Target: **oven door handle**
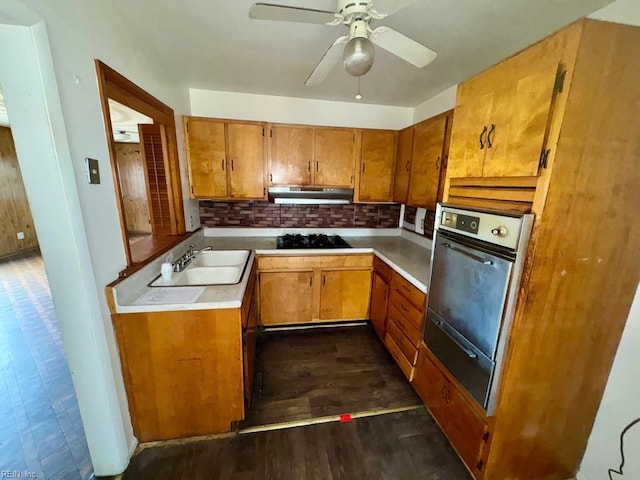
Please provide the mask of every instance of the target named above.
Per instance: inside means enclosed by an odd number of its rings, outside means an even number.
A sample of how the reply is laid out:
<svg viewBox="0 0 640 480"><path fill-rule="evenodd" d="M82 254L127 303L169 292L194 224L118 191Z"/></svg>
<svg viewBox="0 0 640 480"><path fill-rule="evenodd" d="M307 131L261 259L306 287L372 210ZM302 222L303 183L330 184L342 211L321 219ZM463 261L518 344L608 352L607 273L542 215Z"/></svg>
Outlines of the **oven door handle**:
<svg viewBox="0 0 640 480"><path fill-rule="evenodd" d="M434 319L431 319L434 324L453 342L471 359L477 359L478 355L466 347L458 340L452 335L447 331L443 321Z"/></svg>
<svg viewBox="0 0 640 480"><path fill-rule="evenodd" d="M470 258L485 265L493 265L494 262L490 260L485 260L484 258L474 255L463 250L458 249L452 246L451 244L447 243L442 243L442 245L454 251Z"/></svg>

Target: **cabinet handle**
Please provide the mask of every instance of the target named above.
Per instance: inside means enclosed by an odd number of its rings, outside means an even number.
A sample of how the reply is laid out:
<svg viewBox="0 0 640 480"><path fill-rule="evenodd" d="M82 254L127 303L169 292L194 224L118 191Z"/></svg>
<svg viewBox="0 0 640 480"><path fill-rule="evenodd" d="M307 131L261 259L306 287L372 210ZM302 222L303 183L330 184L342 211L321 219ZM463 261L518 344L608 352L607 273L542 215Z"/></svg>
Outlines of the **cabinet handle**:
<svg viewBox="0 0 640 480"><path fill-rule="evenodd" d="M313 276L310 276L310 279L309 286L312 287L313 280Z"/></svg>
<svg viewBox="0 0 640 480"><path fill-rule="evenodd" d="M362 173L365 173L365 162L363 162L362 167Z"/></svg>
<svg viewBox="0 0 640 480"><path fill-rule="evenodd" d="M232 158L231 163L231 168L233 172L234 170L234 161Z"/></svg>
<svg viewBox="0 0 640 480"><path fill-rule="evenodd" d="M316 172L320 171L319 170L319 161L316 161Z"/></svg>
<svg viewBox="0 0 640 480"><path fill-rule="evenodd" d="M441 162L440 156L438 156L436 162L436 169L439 170L440 168L440 160Z"/></svg>
<svg viewBox="0 0 640 480"><path fill-rule="evenodd" d="M410 313L410 310L405 307L404 304L401 303L400 306L403 311L407 313Z"/></svg>
<svg viewBox="0 0 640 480"><path fill-rule="evenodd" d="M322 283L323 287L326 283L326 277L327 276L323 275L323 279Z"/></svg>
<svg viewBox="0 0 640 480"><path fill-rule="evenodd" d="M405 169L408 173L410 169L410 162L409 159L406 163Z"/></svg>
<svg viewBox="0 0 640 480"><path fill-rule="evenodd" d="M225 162L224 157L221 161L221 167L224 172L225 169Z"/></svg>
<svg viewBox="0 0 640 480"><path fill-rule="evenodd" d="M308 164L308 173L311 173L311 161L309 161Z"/></svg>
<svg viewBox="0 0 640 480"><path fill-rule="evenodd" d="M491 148L493 144L492 136L494 135L496 128L495 124L492 124L491 127L488 132L487 139L487 148Z"/></svg>
<svg viewBox="0 0 640 480"><path fill-rule="evenodd" d="M270 180L270 182L273 182L273 177L272 173L269 174Z"/></svg>
<svg viewBox="0 0 640 480"><path fill-rule="evenodd" d="M487 131L487 126L484 126L479 138L480 148L480 149L484 149L485 145L484 136L486 135Z"/></svg>
<svg viewBox="0 0 640 480"><path fill-rule="evenodd" d="M442 166L445 170L448 166L448 155L445 155L443 159Z"/></svg>

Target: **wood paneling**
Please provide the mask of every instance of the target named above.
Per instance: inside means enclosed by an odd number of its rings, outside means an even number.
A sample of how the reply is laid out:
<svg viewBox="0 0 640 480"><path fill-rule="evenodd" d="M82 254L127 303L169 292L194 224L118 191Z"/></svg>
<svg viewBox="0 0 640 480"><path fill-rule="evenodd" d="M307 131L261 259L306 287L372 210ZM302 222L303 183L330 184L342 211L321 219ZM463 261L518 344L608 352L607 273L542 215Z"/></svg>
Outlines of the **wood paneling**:
<svg viewBox="0 0 640 480"><path fill-rule="evenodd" d="M394 184L393 201L396 202L406 204L408 199L408 194L410 177L411 163L413 147L414 126L401 130L398 135L398 143L396 157L396 162Z"/></svg>
<svg viewBox="0 0 640 480"><path fill-rule="evenodd" d="M226 432L230 431L232 422L241 420L244 415L243 396L241 324L239 309L183 311L113 315L135 436L142 442Z"/></svg>
<svg viewBox="0 0 640 480"><path fill-rule="evenodd" d="M417 354L418 350L415 344L400 330L395 321L388 321L386 336L387 334L392 338L403 355L407 359L411 365L415 365L417 358Z"/></svg>
<svg viewBox="0 0 640 480"><path fill-rule="evenodd" d="M373 255L369 254L362 255L327 255L287 256L279 255L258 257L258 267L260 271L271 270L305 270L327 268L338 269L342 268L349 269L360 267L371 267Z"/></svg>
<svg viewBox="0 0 640 480"><path fill-rule="evenodd" d="M358 201L365 202L389 202L393 200L393 177L395 166L397 132L386 130L361 130L360 164L358 196Z"/></svg>
<svg viewBox="0 0 640 480"><path fill-rule="evenodd" d="M264 133L265 125L257 123L234 123L227 123L227 145L229 173L229 193L231 198L251 198L260 199L265 198L265 174L266 154Z"/></svg>
<svg viewBox="0 0 640 480"><path fill-rule="evenodd" d="M314 127L274 124L270 128L269 148L270 152L269 159L269 184L290 186L295 185L310 185L312 181L312 163L314 159Z"/></svg>
<svg viewBox="0 0 640 480"><path fill-rule="evenodd" d="M173 222L174 218L171 185L171 180L169 172L167 140L165 127L161 124L138 124L141 155L144 163L146 175L146 186L151 223L152 235L168 235L175 234L176 227Z"/></svg>
<svg viewBox="0 0 640 480"><path fill-rule="evenodd" d="M387 334L384 339L384 343L390 353L396 362L407 379L410 381L413 379L414 371L413 365L411 363L403 354L391 335Z"/></svg>
<svg viewBox="0 0 640 480"><path fill-rule="evenodd" d="M313 184L319 186L354 187L355 158L356 150L355 129L321 128L315 128L314 138L315 158L315 167Z"/></svg>
<svg viewBox="0 0 640 480"><path fill-rule="evenodd" d="M390 283L393 269L382 260L375 255L373 258L373 268L376 272L385 282Z"/></svg>
<svg viewBox="0 0 640 480"><path fill-rule="evenodd" d="M403 296L420 311L423 312L425 308L426 299L426 295L418 289L398 273L394 271L392 275L391 285L392 289L396 290L399 294Z"/></svg>
<svg viewBox="0 0 640 480"><path fill-rule="evenodd" d="M185 142L189 169L189 178L191 189L190 193L193 198L228 197L228 188L226 158L226 148L225 125L223 121L193 117L184 117L184 122L186 134Z"/></svg>
<svg viewBox="0 0 640 480"><path fill-rule="evenodd" d="M493 441L485 478L568 478L574 476L584 451L640 276L640 224L637 220L637 207L640 203L640 169L638 161L640 149L640 130L636 127L640 100L640 28L594 21L582 21L583 31L554 160L552 164L545 206L534 231L519 301L514 321L502 380Z"/></svg>
<svg viewBox="0 0 640 480"><path fill-rule="evenodd" d="M38 246L38 241L32 219L27 197L22 178L11 130L6 127L0 127L0 223L2 227L0 235L0 257ZM23 232L25 237L22 241L17 238L17 232Z"/></svg>
<svg viewBox="0 0 640 480"><path fill-rule="evenodd" d="M296 271L292 272L260 272L260 317L262 325L275 325L293 323L306 323L312 321L312 305L313 271Z"/></svg>
<svg viewBox="0 0 640 480"><path fill-rule="evenodd" d="M319 317L323 320L339 320L362 319L368 318L370 292L371 288L371 270L354 270L352 271L322 271L322 285L320 299L320 308Z"/></svg>
<svg viewBox="0 0 640 480"><path fill-rule="evenodd" d="M115 149L125 213L126 224L128 232L139 233L151 233L151 224L148 199L148 193L146 188L145 169L145 164L142 158L139 143L115 143Z"/></svg>
<svg viewBox="0 0 640 480"><path fill-rule="evenodd" d="M408 197L408 204L434 210L437 201L440 178L440 171L444 163L444 149L448 118L446 113L425 121L414 126L414 137L409 190Z"/></svg>

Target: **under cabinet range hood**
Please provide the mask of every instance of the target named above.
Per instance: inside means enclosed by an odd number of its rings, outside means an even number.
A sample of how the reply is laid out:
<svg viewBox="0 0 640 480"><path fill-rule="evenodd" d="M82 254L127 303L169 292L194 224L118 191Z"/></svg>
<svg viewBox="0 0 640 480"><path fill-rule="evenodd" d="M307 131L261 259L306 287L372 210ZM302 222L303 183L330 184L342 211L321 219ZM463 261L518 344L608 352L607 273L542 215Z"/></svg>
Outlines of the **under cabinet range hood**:
<svg viewBox="0 0 640 480"><path fill-rule="evenodd" d="M352 202L354 190L350 188L311 187L310 187L269 187L268 192L269 200L277 204L346 204Z"/></svg>

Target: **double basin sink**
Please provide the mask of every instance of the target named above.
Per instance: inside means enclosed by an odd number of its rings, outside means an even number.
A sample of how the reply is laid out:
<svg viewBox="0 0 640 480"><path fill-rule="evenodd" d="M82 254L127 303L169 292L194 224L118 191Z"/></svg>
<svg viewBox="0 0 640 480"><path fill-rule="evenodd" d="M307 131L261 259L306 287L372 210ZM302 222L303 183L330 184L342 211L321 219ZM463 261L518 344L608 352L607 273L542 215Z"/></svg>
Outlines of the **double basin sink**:
<svg viewBox="0 0 640 480"><path fill-rule="evenodd" d="M164 280L160 275L148 285L152 287L187 286L220 285L233 285L240 282L249 259L250 250L212 250L197 253L188 266L182 272L174 272L170 280Z"/></svg>

